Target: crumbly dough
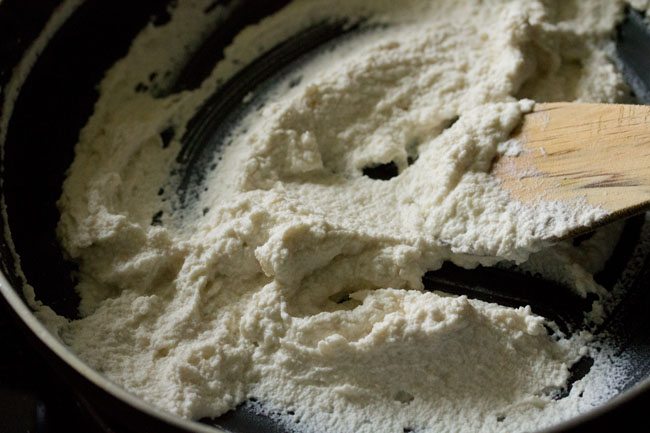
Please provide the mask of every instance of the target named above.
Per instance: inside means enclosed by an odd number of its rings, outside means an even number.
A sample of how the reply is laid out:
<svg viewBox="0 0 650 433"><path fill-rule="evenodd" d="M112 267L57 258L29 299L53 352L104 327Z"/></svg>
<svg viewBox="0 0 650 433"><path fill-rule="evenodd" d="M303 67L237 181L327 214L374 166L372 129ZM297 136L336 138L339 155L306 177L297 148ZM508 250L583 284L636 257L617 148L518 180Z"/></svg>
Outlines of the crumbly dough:
<svg viewBox="0 0 650 433"><path fill-rule="evenodd" d="M534 240L544 235L561 235L569 223L591 220L603 211L578 203L542 202L526 207L512 200L489 173L494 157L516 149L507 137L535 101L620 101L628 91L609 58L610 36L624 5L615 1L334 1L296 1L235 38L224 59L200 88L158 98L186 57L228 10L218 7L204 14L206 1L179 1L169 25L144 29L127 56L107 72L94 113L81 134L60 202L59 236L65 252L79 264L80 319L58 325L57 334L87 363L130 391L175 414L193 418L217 416L254 397L258 409L301 431L372 432L459 432L524 431L552 424L599 402L585 398L578 383L566 399L552 399L566 384L570 367L586 350L588 334L549 337L544 320L526 308L514 309L470 299L422 291L421 275L448 260L465 267L531 260L528 265L575 288L579 294L604 294L590 276L604 263L619 227L608 228L577 253L568 242L535 255L543 246ZM364 19L369 28L332 45L261 95L253 94L244 101L251 107L192 203L179 209L170 176L187 122L210 95L243 65L288 36L326 18ZM393 162L400 173L388 181L362 175L365 167ZM133 91L155 71L150 93ZM167 146L160 137L171 125L177 133Z"/></svg>

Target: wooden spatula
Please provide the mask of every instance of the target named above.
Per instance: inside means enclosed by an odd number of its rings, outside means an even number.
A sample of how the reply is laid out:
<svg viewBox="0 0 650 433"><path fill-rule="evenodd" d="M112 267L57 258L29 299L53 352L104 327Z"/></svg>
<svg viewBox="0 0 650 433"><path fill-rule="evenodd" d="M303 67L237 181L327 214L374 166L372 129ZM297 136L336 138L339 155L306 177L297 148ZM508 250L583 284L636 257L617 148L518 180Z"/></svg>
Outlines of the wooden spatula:
<svg viewBox="0 0 650 433"><path fill-rule="evenodd" d="M576 227L568 233L567 238L591 230L598 226L642 212L650 207L650 107L638 105L560 103L540 103L535 106L534 111L526 115L520 128L513 133L513 138L521 142L523 150L519 155L502 157L494 164L493 173L502 180L503 187L511 193L514 198L525 203L540 200L553 200L570 201L584 197L588 203L605 209L608 213L588 227Z"/></svg>

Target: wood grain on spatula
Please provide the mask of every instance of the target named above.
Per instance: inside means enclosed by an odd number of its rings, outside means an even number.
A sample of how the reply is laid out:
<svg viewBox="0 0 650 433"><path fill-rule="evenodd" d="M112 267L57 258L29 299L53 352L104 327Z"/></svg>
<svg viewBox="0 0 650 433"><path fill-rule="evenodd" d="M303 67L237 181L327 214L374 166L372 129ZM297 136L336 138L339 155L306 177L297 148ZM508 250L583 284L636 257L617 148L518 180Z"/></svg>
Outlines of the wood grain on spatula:
<svg viewBox="0 0 650 433"><path fill-rule="evenodd" d="M494 164L493 173L502 180L502 185L516 199L524 203L530 203L540 200L556 200L570 202L584 198L591 205L603 208L609 213L587 227L576 227L568 233L567 237L587 231L617 219L625 218L650 208L650 107L634 105L561 103L540 103L535 106L534 111L524 116L521 127L513 133L513 138L521 143L522 151L518 156L503 156Z"/></svg>

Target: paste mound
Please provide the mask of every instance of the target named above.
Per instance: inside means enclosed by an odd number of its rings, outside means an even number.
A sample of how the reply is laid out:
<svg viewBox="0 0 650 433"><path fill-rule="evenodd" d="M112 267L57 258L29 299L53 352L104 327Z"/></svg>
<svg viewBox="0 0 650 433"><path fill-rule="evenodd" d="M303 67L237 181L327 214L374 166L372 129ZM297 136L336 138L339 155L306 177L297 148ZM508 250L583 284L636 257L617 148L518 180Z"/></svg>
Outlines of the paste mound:
<svg viewBox="0 0 650 433"><path fill-rule="evenodd" d="M513 201L489 172L494 158L509 150L508 137L535 101L620 101L626 94L625 84L605 53L624 4L604 0L555 2L457 1L298 1L241 33L200 88L168 95L137 91L138 83L157 72L152 89L165 87L163 70L178 71L188 54L227 12L219 7L204 13L206 1L179 1L168 25L146 28L102 82L95 112L82 132L59 205L61 214L58 232L64 251L78 264L82 319L59 325L58 334L86 362L122 386L167 411L189 418L215 417L253 398L258 409L301 431L373 432L522 431L552 424L598 402L583 398L584 387L576 383L566 399L557 398L566 389L570 366L588 351L588 335L548 335L549 323L526 308L513 308L422 290L422 275L448 261L464 267L523 261L584 294L603 292L590 276L603 265L620 227L607 227L575 253L568 244L549 248L536 241L543 234L560 236L570 224L596 217L603 211L578 203L542 202L526 206ZM244 64L305 27L331 17L364 23L367 29L328 47L262 95L251 95L254 106L241 120L190 204L178 206L170 178L187 123L212 93Z"/></svg>

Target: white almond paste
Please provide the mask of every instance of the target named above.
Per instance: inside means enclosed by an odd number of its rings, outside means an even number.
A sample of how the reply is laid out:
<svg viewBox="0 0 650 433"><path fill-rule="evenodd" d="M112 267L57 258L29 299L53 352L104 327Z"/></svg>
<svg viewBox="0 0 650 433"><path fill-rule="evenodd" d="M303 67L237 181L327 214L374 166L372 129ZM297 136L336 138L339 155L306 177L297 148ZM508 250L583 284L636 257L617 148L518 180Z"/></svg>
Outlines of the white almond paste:
<svg viewBox="0 0 650 433"><path fill-rule="evenodd" d="M302 432L479 432L532 430L570 417L607 397L586 394L578 382L566 399L552 400L553 393L565 387L570 367L586 350L587 334L557 340L546 335L545 321L526 308L515 309L468 299L421 291L423 273L450 261L465 267L508 261L523 262L542 247L534 238L562 234L570 224L589 221L602 212L580 203L541 202L528 207L511 200L489 173L493 158L509 149L503 143L535 101L620 101L628 91L608 56L611 34L624 5L615 1L312 1L298 1L240 34L226 52L226 57L199 89L159 98L132 90L153 72L158 72L157 87L166 87L163 71L174 70L228 10L203 11L209 2L179 1L169 25L146 28L134 42L128 55L108 72L93 116L82 132L60 202L59 236L66 253L80 265L78 288L83 318L60 326L57 333L87 363L127 389L167 411L189 418L214 417L253 397L261 409ZM250 112L204 185L207 189L188 209L172 211L173 192L157 193L169 177L185 126L204 101L243 65L296 32L328 17L386 24L347 38L319 55L261 97L264 108ZM567 243L533 255L530 266L585 293L604 294L591 277L605 262L620 226L608 227L578 251ZM393 161L400 173L386 182L362 175L362 168ZM171 125L177 132L170 146L163 149L160 133ZM152 215L163 209L162 225L151 225Z"/></svg>

